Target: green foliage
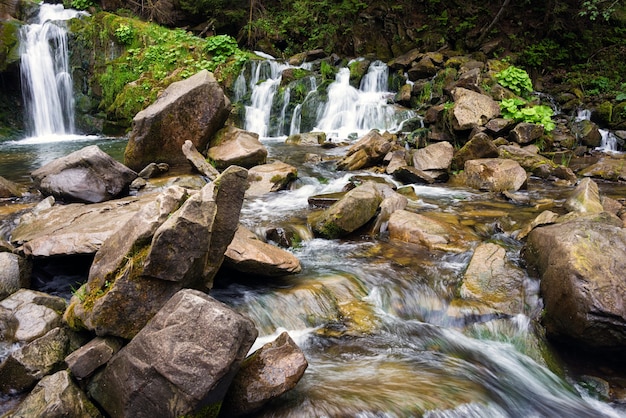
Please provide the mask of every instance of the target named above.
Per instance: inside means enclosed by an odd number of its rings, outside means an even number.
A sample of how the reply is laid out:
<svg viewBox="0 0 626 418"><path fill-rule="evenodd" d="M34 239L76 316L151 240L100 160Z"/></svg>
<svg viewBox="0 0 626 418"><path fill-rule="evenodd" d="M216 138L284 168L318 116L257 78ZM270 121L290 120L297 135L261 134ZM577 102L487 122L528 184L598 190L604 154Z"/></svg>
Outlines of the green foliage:
<svg viewBox="0 0 626 418"><path fill-rule="evenodd" d="M132 43L134 36L134 30L129 24L123 23L116 28L114 33L117 40L120 44L125 45L129 45Z"/></svg>
<svg viewBox="0 0 626 418"><path fill-rule="evenodd" d="M334 68L326 61L322 61L321 63L320 72L322 76L322 78L326 81L334 80L336 72Z"/></svg>
<svg viewBox="0 0 626 418"><path fill-rule="evenodd" d="M530 105L524 100L516 98L511 99L503 99L500 103L500 107L504 118L511 119L517 122L523 122L541 124L546 132L550 132L555 129L555 125L551 118L553 114L553 110L549 106L541 105Z"/></svg>
<svg viewBox="0 0 626 418"><path fill-rule="evenodd" d="M64 5L67 7L72 8L78 10L86 10L91 7L93 7L97 4L92 0L72 0L70 1L64 1Z"/></svg>
<svg viewBox="0 0 626 418"><path fill-rule="evenodd" d="M515 66L511 65L498 73L495 76L498 83L514 92L520 96L525 96L533 91L532 81L526 71Z"/></svg>
<svg viewBox="0 0 626 418"><path fill-rule="evenodd" d="M592 21L593 21L600 17L607 21L608 21L613 13L616 9L619 4L619 0L586 0L582 2L581 9L578 16L584 17L584 16L588 17Z"/></svg>
<svg viewBox="0 0 626 418"><path fill-rule="evenodd" d="M540 42L528 45L521 54L520 60L530 67L541 68L548 66L548 64L559 63L566 61L569 57L567 50L562 47L553 39L545 38L540 41Z"/></svg>
<svg viewBox="0 0 626 418"><path fill-rule="evenodd" d="M204 51L212 55L212 61L215 67L220 64L224 63L230 57L236 54L239 50L237 42L234 38L228 35L217 35L212 37L208 38L204 46Z"/></svg>

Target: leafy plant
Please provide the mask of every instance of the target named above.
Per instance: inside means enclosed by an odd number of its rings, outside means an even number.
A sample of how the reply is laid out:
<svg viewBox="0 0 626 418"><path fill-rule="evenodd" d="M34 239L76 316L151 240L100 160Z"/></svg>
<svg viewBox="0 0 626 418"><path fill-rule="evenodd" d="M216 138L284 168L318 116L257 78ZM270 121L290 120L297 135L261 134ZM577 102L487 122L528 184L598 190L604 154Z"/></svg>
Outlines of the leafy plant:
<svg viewBox="0 0 626 418"><path fill-rule="evenodd" d="M129 24L121 23L115 30L114 34L119 43L123 45L130 45L134 37L134 30Z"/></svg>
<svg viewBox="0 0 626 418"><path fill-rule="evenodd" d="M496 74L495 77L499 84L511 90L520 96L525 96L533 91L532 82L527 72L524 70L512 65Z"/></svg>
<svg viewBox="0 0 626 418"><path fill-rule="evenodd" d="M553 111L549 106L543 105L530 105L524 100L517 98L510 99L505 99L500 102L500 107L504 118L511 119L517 122L523 122L541 124L546 132L550 132L555 129L555 124L552 120Z"/></svg>

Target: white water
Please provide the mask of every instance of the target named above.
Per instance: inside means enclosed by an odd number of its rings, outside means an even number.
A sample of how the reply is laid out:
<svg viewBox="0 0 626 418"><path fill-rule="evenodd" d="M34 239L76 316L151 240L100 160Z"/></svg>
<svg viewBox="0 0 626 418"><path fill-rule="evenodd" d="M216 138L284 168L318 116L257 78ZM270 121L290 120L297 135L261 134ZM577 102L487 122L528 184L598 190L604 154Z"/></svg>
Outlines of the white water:
<svg viewBox="0 0 626 418"><path fill-rule="evenodd" d="M329 138L345 139L353 135L360 137L372 129L397 131L404 120L414 116L412 111L388 104L389 99L394 94L388 91L388 66L379 60L371 64L358 89L350 85L350 73L347 67L339 69L334 82L328 88L328 99L316 106L308 106L309 118L314 117L315 125L313 130L326 132ZM313 76L300 81L306 85L307 95L302 103L292 103L292 95L288 86L283 94L281 103L275 102L283 71L292 67L273 60L253 63L250 79L247 84L238 78L235 88L235 99L240 100L251 90L250 104L246 106L245 129L257 133L261 137L273 137L301 133L301 125L303 106L319 88ZM299 68L310 69L310 63ZM288 111L290 103L294 110Z"/></svg>
<svg viewBox="0 0 626 418"><path fill-rule="evenodd" d="M601 142L600 146L596 148L597 151L606 152L618 152L618 144L617 137L613 133L608 130L603 129L599 129L601 136ZM585 120L590 120L591 116L591 111L586 109L582 109L578 111L575 121L578 122Z"/></svg>
<svg viewBox="0 0 626 418"><path fill-rule="evenodd" d="M59 140L55 137L74 133L74 104L72 83L67 45L67 32L60 22L76 17L85 13L69 9L64 9L62 5L41 4L36 21L23 27L20 32L21 77L23 97L31 130L30 134L35 137L48 137L52 141Z"/></svg>

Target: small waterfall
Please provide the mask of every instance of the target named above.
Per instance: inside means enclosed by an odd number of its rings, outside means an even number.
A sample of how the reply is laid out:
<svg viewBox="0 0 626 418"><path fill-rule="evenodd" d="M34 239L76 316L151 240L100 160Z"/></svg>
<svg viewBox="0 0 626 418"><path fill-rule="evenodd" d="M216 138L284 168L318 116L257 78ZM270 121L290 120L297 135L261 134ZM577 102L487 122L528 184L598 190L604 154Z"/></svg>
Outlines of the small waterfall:
<svg viewBox="0 0 626 418"><path fill-rule="evenodd" d="M295 68L272 60L252 63L251 75L246 87L251 91L250 103L246 107L246 113L244 129L258 133L262 137L301 133L302 129L326 132L329 136L344 139L355 134L360 136L372 129L397 131L404 120L414 116L412 111L388 104L388 100L393 94L388 91L388 67L383 61L374 61L369 67L368 72L363 78L359 89L350 85L350 73L347 67L339 69L334 82L327 89L327 100L319 100L325 94L318 92L318 83L314 76L306 77L288 84L282 94L278 94L278 89L281 84L282 73L286 68ZM238 79L235 100L243 98L244 91ZM308 63L296 68L309 71L313 67ZM302 94L302 89L306 89L307 94Z"/></svg>
<svg viewBox="0 0 626 418"><path fill-rule="evenodd" d="M64 9L62 5L41 4L36 21L22 28L20 34L21 76L23 97L28 113L27 117L30 123L31 134L37 137L74 134L74 102L67 44L67 31L59 22L71 19L85 13L72 10Z"/></svg>
<svg viewBox="0 0 626 418"><path fill-rule="evenodd" d="M597 149L601 151L608 152L618 152L617 145L618 143L617 138L612 132L603 129L599 129L601 136L601 145Z"/></svg>

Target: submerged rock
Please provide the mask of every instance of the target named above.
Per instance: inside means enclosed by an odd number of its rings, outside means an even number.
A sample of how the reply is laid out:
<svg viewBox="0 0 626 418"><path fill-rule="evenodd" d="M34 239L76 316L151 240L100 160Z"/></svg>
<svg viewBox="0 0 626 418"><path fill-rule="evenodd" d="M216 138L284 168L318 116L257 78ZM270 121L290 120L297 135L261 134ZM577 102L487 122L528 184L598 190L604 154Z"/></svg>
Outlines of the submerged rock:
<svg viewBox="0 0 626 418"><path fill-rule="evenodd" d="M200 291L185 289L173 296L152 319L108 364L103 373L97 376L89 387L89 395L112 417L177 417L203 411L213 417L218 410L225 393L241 363L257 336L253 322Z"/></svg>
<svg viewBox="0 0 626 418"><path fill-rule="evenodd" d="M96 145L92 145L55 160L36 170L31 174L35 185L44 195L51 195L58 199L91 203L98 203L118 197L123 191L127 190L132 181L138 176L135 172L115 160L103 151Z"/></svg>
<svg viewBox="0 0 626 418"><path fill-rule="evenodd" d="M460 290L461 298L479 301L502 313L513 315L524 312L525 303L524 298L524 283L525 273L519 268L507 261L505 248L492 243L482 243L476 247L469 264L465 272Z"/></svg>
<svg viewBox="0 0 626 418"><path fill-rule="evenodd" d="M187 160L182 151L182 146L187 139L198 149L204 152L211 137L222 127L230 112L230 103L219 84L210 72L204 70L185 80L173 83L169 85L154 103L137 114L133 119L131 132L124 156L125 164L135 170L140 170L148 164L153 162L160 163L164 162L174 166L187 165Z"/></svg>

